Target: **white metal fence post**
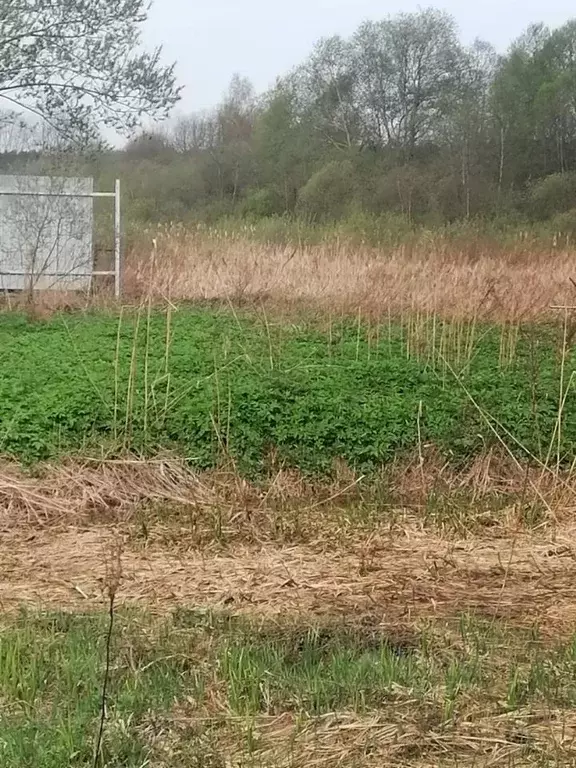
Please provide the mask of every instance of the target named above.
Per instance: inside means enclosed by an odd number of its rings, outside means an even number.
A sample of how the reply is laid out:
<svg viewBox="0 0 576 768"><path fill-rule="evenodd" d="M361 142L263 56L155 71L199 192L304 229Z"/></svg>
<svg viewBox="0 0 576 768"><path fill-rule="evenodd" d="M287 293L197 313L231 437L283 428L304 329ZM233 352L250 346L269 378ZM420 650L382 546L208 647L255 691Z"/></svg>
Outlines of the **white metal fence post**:
<svg viewBox="0 0 576 768"><path fill-rule="evenodd" d="M115 297L118 299L121 295L121 272L122 268L121 249L121 209L120 196L121 188L119 178L115 183L114 234L115 272Z"/></svg>

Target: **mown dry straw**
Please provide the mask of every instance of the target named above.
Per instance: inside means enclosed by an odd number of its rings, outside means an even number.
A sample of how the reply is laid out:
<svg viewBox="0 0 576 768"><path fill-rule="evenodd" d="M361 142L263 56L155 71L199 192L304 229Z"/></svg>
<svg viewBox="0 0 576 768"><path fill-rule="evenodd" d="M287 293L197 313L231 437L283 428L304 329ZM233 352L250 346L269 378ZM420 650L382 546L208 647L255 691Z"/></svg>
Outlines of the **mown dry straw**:
<svg viewBox="0 0 576 768"><path fill-rule="evenodd" d="M97 576L104 578L103 547L118 536L126 537L122 594L125 601L164 608L191 604L278 615L284 612L342 616L377 610L381 618L394 625L470 610L523 625L537 623L557 632L572 629L576 611L576 563L573 508L554 509L554 519L543 517L536 527L523 525L519 506L513 503L500 521L488 508L485 526L466 528L476 517L475 512L456 529L425 525L426 509L401 510L374 500L368 520L364 519L367 502L359 488L349 483L315 487L290 474L278 474L267 486L255 487L226 472L197 475L180 462L168 458L154 462L126 461L88 462L46 468L34 479L7 465L0 474L1 539L0 558L4 579L0 586L0 601L5 607L22 601L49 604L87 604L100 599ZM443 493L447 496L465 486L477 486L479 473L489 478L488 461L458 478L445 470ZM506 479L504 468L489 487L522 492L522 477ZM412 494L416 477L407 480L406 495Z"/></svg>
<svg viewBox="0 0 576 768"><path fill-rule="evenodd" d="M291 712L274 715L260 715L248 724L245 718L228 718L224 729L220 719L214 719L210 734L213 746L225 754L233 755L238 764L246 762L285 768L351 766L403 768L434 768L439 765L480 766L503 768L549 765L548 756L554 756L556 765L573 765L576 758L576 717L570 712L548 709L507 712L498 715L486 714L479 705L454 725L433 726L433 715L422 703L413 698L406 702L399 700L383 711L364 715L345 711L316 717L296 717ZM181 731L192 728L208 730L212 724L210 719L178 710L172 720L172 739Z"/></svg>
<svg viewBox="0 0 576 768"><path fill-rule="evenodd" d="M284 545L274 542L238 544L226 549L195 546L194 533L182 525L168 541L154 529L136 536L134 526L95 526L79 529L34 531L27 536L4 536L0 542L0 604L5 611L24 602L35 606L88 607L101 605L101 580L105 578L105 565L102 554L111 541L124 537L121 601L166 613L178 606L203 608L276 618L281 616L336 617L372 615L388 627L413 627L415 622L453 616L466 612L522 627L539 627L541 633L558 637L572 633L576 616L576 561L573 522L553 530L494 537L446 537L423 529L414 521L373 532L362 540L342 542L326 536L304 545Z"/></svg>
<svg viewBox="0 0 576 768"><path fill-rule="evenodd" d="M282 468L259 483L249 482L231 467L198 473L183 460L169 455L153 459L71 459L54 464L38 465L32 475L8 460L0 466L0 530L9 531L20 526L45 527L74 524L99 524L132 522L144 505L154 517L200 521L201 517L218 520L222 532L246 539L277 538L296 522L300 521L303 536L310 540L331 525L346 521L350 531L362 528L361 519L350 519L349 511L359 507L391 512L401 509L420 515L432 499L448 501L456 497L461 507L464 500L473 512L488 510L491 503L500 500L515 506L535 504L543 510L542 525L572 520L576 511L576 475L568 469L564 473L536 464L522 464L502 451L489 450L464 467L455 468L432 446L426 446L426 452L393 462L369 478L356 474L343 462L335 462L331 478L313 479L294 469ZM322 510L338 510L338 515L324 516ZM490 517L492 527L498 523L495 514Z"/></svg>

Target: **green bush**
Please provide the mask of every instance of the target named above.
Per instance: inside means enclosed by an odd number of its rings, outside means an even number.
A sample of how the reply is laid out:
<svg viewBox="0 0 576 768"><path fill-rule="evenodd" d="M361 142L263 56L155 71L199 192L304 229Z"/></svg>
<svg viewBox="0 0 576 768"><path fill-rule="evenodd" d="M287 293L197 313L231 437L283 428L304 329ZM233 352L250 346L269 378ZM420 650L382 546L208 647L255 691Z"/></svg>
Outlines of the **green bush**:
<svg viewBox="0 0 576 768"><path fill-rule="evenodd" d="M530 212L535 219L540 220L551 218L555 214L568 212L576 206L576 172L561 174L553 174L533 184L529 193Z"/></svg>
<svg viewBox="0 0 576 768"><path fill-rule="evenodd" d="M244 217L252 219L258 219L276 216L284 213L285 205L279 192L272 188L261 188L250 191L242 202L240 208L241 213Z"/></svg>
<svg viewBox="0 0 576 768"><path fill-rule="evenodd" d="M351 160L333 161L314 174L300 191L297 206L298 213L312 220L323 221L332 221L340 219L347 215L353 208L355 204L356 184L355 170Z"/></svg>
<svg viewBox="0 0 576 768"><path fill-rule="evenodd" d="M356 211L345 218L334 226L335 233L348 241L375 246L393 246L406 241L414 236L416 230L413 224L406 216L396 213L384 213L377 215Z"/></svg>
<svg viewBox="0 0 576 768"><path fill-rule="evenodd" d="M378 213L387 212L392 212L400 214L412 220L430 211L431 207L431 190L433 185L429 174L423 169L415 165L403 165L390 170L376 182L372 204L372 210Z"/></svg>
<svg viewBox="0 0 576 768"><path fill-rule="evenodd" d="M552 219L550 223L550 229L555 233L560 233L564 235L576 236L576 206L570 210L556 215Z"/></svg>

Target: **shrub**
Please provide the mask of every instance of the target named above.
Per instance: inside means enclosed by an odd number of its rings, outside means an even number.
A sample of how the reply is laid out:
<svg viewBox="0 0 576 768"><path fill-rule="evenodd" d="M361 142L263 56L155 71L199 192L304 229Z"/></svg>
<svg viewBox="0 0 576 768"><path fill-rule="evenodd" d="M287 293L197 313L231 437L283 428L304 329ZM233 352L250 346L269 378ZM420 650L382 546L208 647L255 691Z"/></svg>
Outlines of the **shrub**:
<svg viewBox="0 0 576 768"><path fill-rule="evenodd" d="M571 210L555 215L549 224L555 233L561 233L565 235L576 236L576 208L572 208Z"/></svg>
<svg viewBox="0 0 576 768"><path fill-rule="evenodd" d="M534 217L541 220L551 218L554 214L567 212L574 208L576 201L576 172L560 174L553 174L533 184L529 194L529 206Z"/></svg>
<svg viewBox="0 0 576 768"><path fill-rule="evenodd" d="M244 217L256 219L275 216L284 213L285 205L281 196L278 191L272 188L251 189L241 206L241 212Z"/></svg>
<svg viewBox="0 0 576 768"><path fill-rule="evenodd" d="M356 180L354 166L349 160L331 162L312 176L304 187L300 190L297 207L299 213L311 219L324 220L334 220L345 217L354 207L356 187Z"/></svg>

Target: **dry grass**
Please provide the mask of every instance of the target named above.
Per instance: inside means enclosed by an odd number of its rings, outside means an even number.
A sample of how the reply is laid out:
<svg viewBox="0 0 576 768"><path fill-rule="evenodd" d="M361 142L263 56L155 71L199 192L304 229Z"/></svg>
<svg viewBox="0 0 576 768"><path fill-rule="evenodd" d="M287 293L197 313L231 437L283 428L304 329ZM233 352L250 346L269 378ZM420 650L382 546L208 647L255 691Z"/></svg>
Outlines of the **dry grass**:
<svg viewBox="0 0 576 768"><path fill-rule="evenodd" d="M146 462L135 460L77 463L72 462L40 468L34 477L28 476L19 469L6 463L0 472L0 529L7 533L26 526L55 528L60 525L120 522L126 521L132 517L138 504L145 501L207 508L212 502L212 495L195 474L189 471L181 461L160 459Z"/></svg>
<svg viewBox="0 0 576 768"><path fill-rule="evenodd" d="M543 759L556 755L559 765L573 765L576 758L576 718L574 714L559 710L554 712L529 710L488 716L479 713L459 724L459 728L441 726L426 728L420 720L414 701L396 704L384 712L363 716L349 712L341 712L315 718L297 717L289 713L276 716L259 716L247 726L245 719L229 718L227 728L212 728L210 734L222 754L233 755L240 765L251 765L256 757L257 765L291 768L310 766L317 768L331 768L336 765L375 768L386 766L393 768L437 768L443 766L514 768L548 765ZM183 712L175 714L171 729L207 728L207 721ZM246 746L251 740L258 745L256 756L250 753ZM159 760L162 768L170 764ZM169 751L167 738L163 749Z"/></svg>
<svg viewBox="0 0 576 768"><path fill-rule="evenodd" d="M462 521L436 518L439 530L462 533L484 528L494 535L497 528L545 527L573 520L576 514L576 475L570 470L559 472L554 468L520 463L502 451L490 450L459 470L443 459L440 453L428 445L426 451L388 465L369 479L356 475L343 461L335 462L331 479L315 479L290 469L279 469L267 479L255 484L240 476L233 465L198 474L185 461L170 455L149 459L70 459L36 466L33 475L8 460L0 465L0 531L76 526L139 523L143 520L185 522L199 543L218 534L221 542L310 541L325 534L328 526L333 536L338 528L348 538L386 520L391 525L408 511L424 521L432 503L456 501L462 512ZM531 507L538 510L538 521L523 519L523 511ZM322 514L327 508L339 514Z"/></svg>
<svg viewBox="0 0 576 768"><path fill-rule="evenodd" d="M576 620L576 521L571 477L541 476L540 470L522 471L505 459L487 455L460 474L435 460L395 468L382 482L391 492L390 500L380 487L367 489L342 466L332 484L315 484L285 470L263 485L251 485L227 469L198 476L179 461L169 457L156 461L92 461L45 466L33 477L6 463L0 473L0 605L5 625L19 626L16 611L21 608L97 614L105 607L106 552L122 541L122 577L117 606L146 617L147 633L155 623L169 622L170 632L156 641L165 645L154 650L179 668L180 653L195 659L205 683L201 700L186 689L165 714L148 709L144 720L111 711L107 728L108 739L120 728L127 741L145 740L152 765L164 767L243 765L278 768L382 766L424 768L442 765L514 767L575 764L576 726L573 712L559 708L554 663L563 675L570 662L554 661L558 642L570 644ZM278 640L306 637L311 628L349 629L356 641L386 637L410 654L425 646L439 683L425 694L418 690L418 674L427 675L425 666L414 667L414 683L394 686L377 707L342 708L313 714L294 706L288 689L277 688L284 704L241 716L232 701L233 672L225 679L214 654L219 643L234 642L226 633L227 621L246 622L246 648L265 656ZM457 686L455 707L448 689L451 664L469 669L477 663L461 621L479 622L481 655L477 659L487 677ZM527 666L543 679L551 704L532 698L529 705L500 703L515 690L510 676ZM118 638L115 653L127 659L126 669L150 668L141 640L133 649L125 634ZM441 516L428 521L430 493L440 496L449 509L458 509L456 526ZM547 503L536 525L525 518L522 501L541 503L528 488L527 476ZM299 658L284 667L288 686L293 669L300 669L299 686L314 685L310 670ZM489 506L499 496L511 499L505 510ZM527 651L526 638L535 636L538 650ZM322 685L323 662L313 670ZM258 668L245 667L243 674L259 676ZM360 650L351 663L363 669ZM341 635L341 652L347 660L345 635ZM463 512L463 492L471 506Z"/></svg>
<svg viewBox="0 0 576 768"><path fill-rule="evenodd" d="M148 295L176 302L184 300L212 300L239 303L263 302L282 307L313 306L334 311L356 311L359 307L364 313L381 317L388 312L395 314L403 312L438 313L451 317L520 321L549 316L551 305L575 303L576 291L569 279L575 276L574 251L540 247L520 243L510 248L472 241L464 247L440 240L393 248L385 251L337 242L301 247L265 245L229 236L218 236L175 228L158 232L136 243L127 255L125 281L126 294L135 298Z"/></svg>
<svg viewBox="0 0 576 768"><path fill-rule="evenodd" d="M468 612L521 627L539 627L542 633L552 638L571 634L576 616L576 554L573 544L576 528L573 524L537 535L511 535L492 540L480 537L447 538L424 531L414 522L407 521L391 530L372 533L369 537L345 547L325 539L298 546L266 544L239 545L225 552L205 550L190 545L184 552L187 530L179 529L180 549L151 532L149 540L135 540L128 526L95 527L57 532L47 531L6 539L0 548L0 603L4 611L26 604L36 608L97 608L102 605L101 588L105 572L104 552L118 536L125 537L121 602L161 612L192 606L265 617L297 616L310 622L316 617L373 615L386 626L398 629L417 626L424 619L443 619Z"/></svg>
<svg viewBox="0 0 576 768"><path fill-rule="evenodd" d="M513 621L566 630L576 616L576 551L573 546L575 489L569 478L543 479L537 498L526 491L526 472L514 475L514 466L488 457L460 475L437 465L398 468L377 487L365 488L344 469L331 485L312 483L293 473L279 472L267 485L251 485L231 472L221 471L199 476L175 459L92 462L47 466L34 478L7 464L0 475L0 495L2 528L0 597L4 607L26 601L39 605L84 604L99 600L104 548L118 535L126 539L124 599L141 604L231 606L241 611L344 615L376 611L392 623L471 610ZM538 503L538 516L527 514Z"/></svg>

